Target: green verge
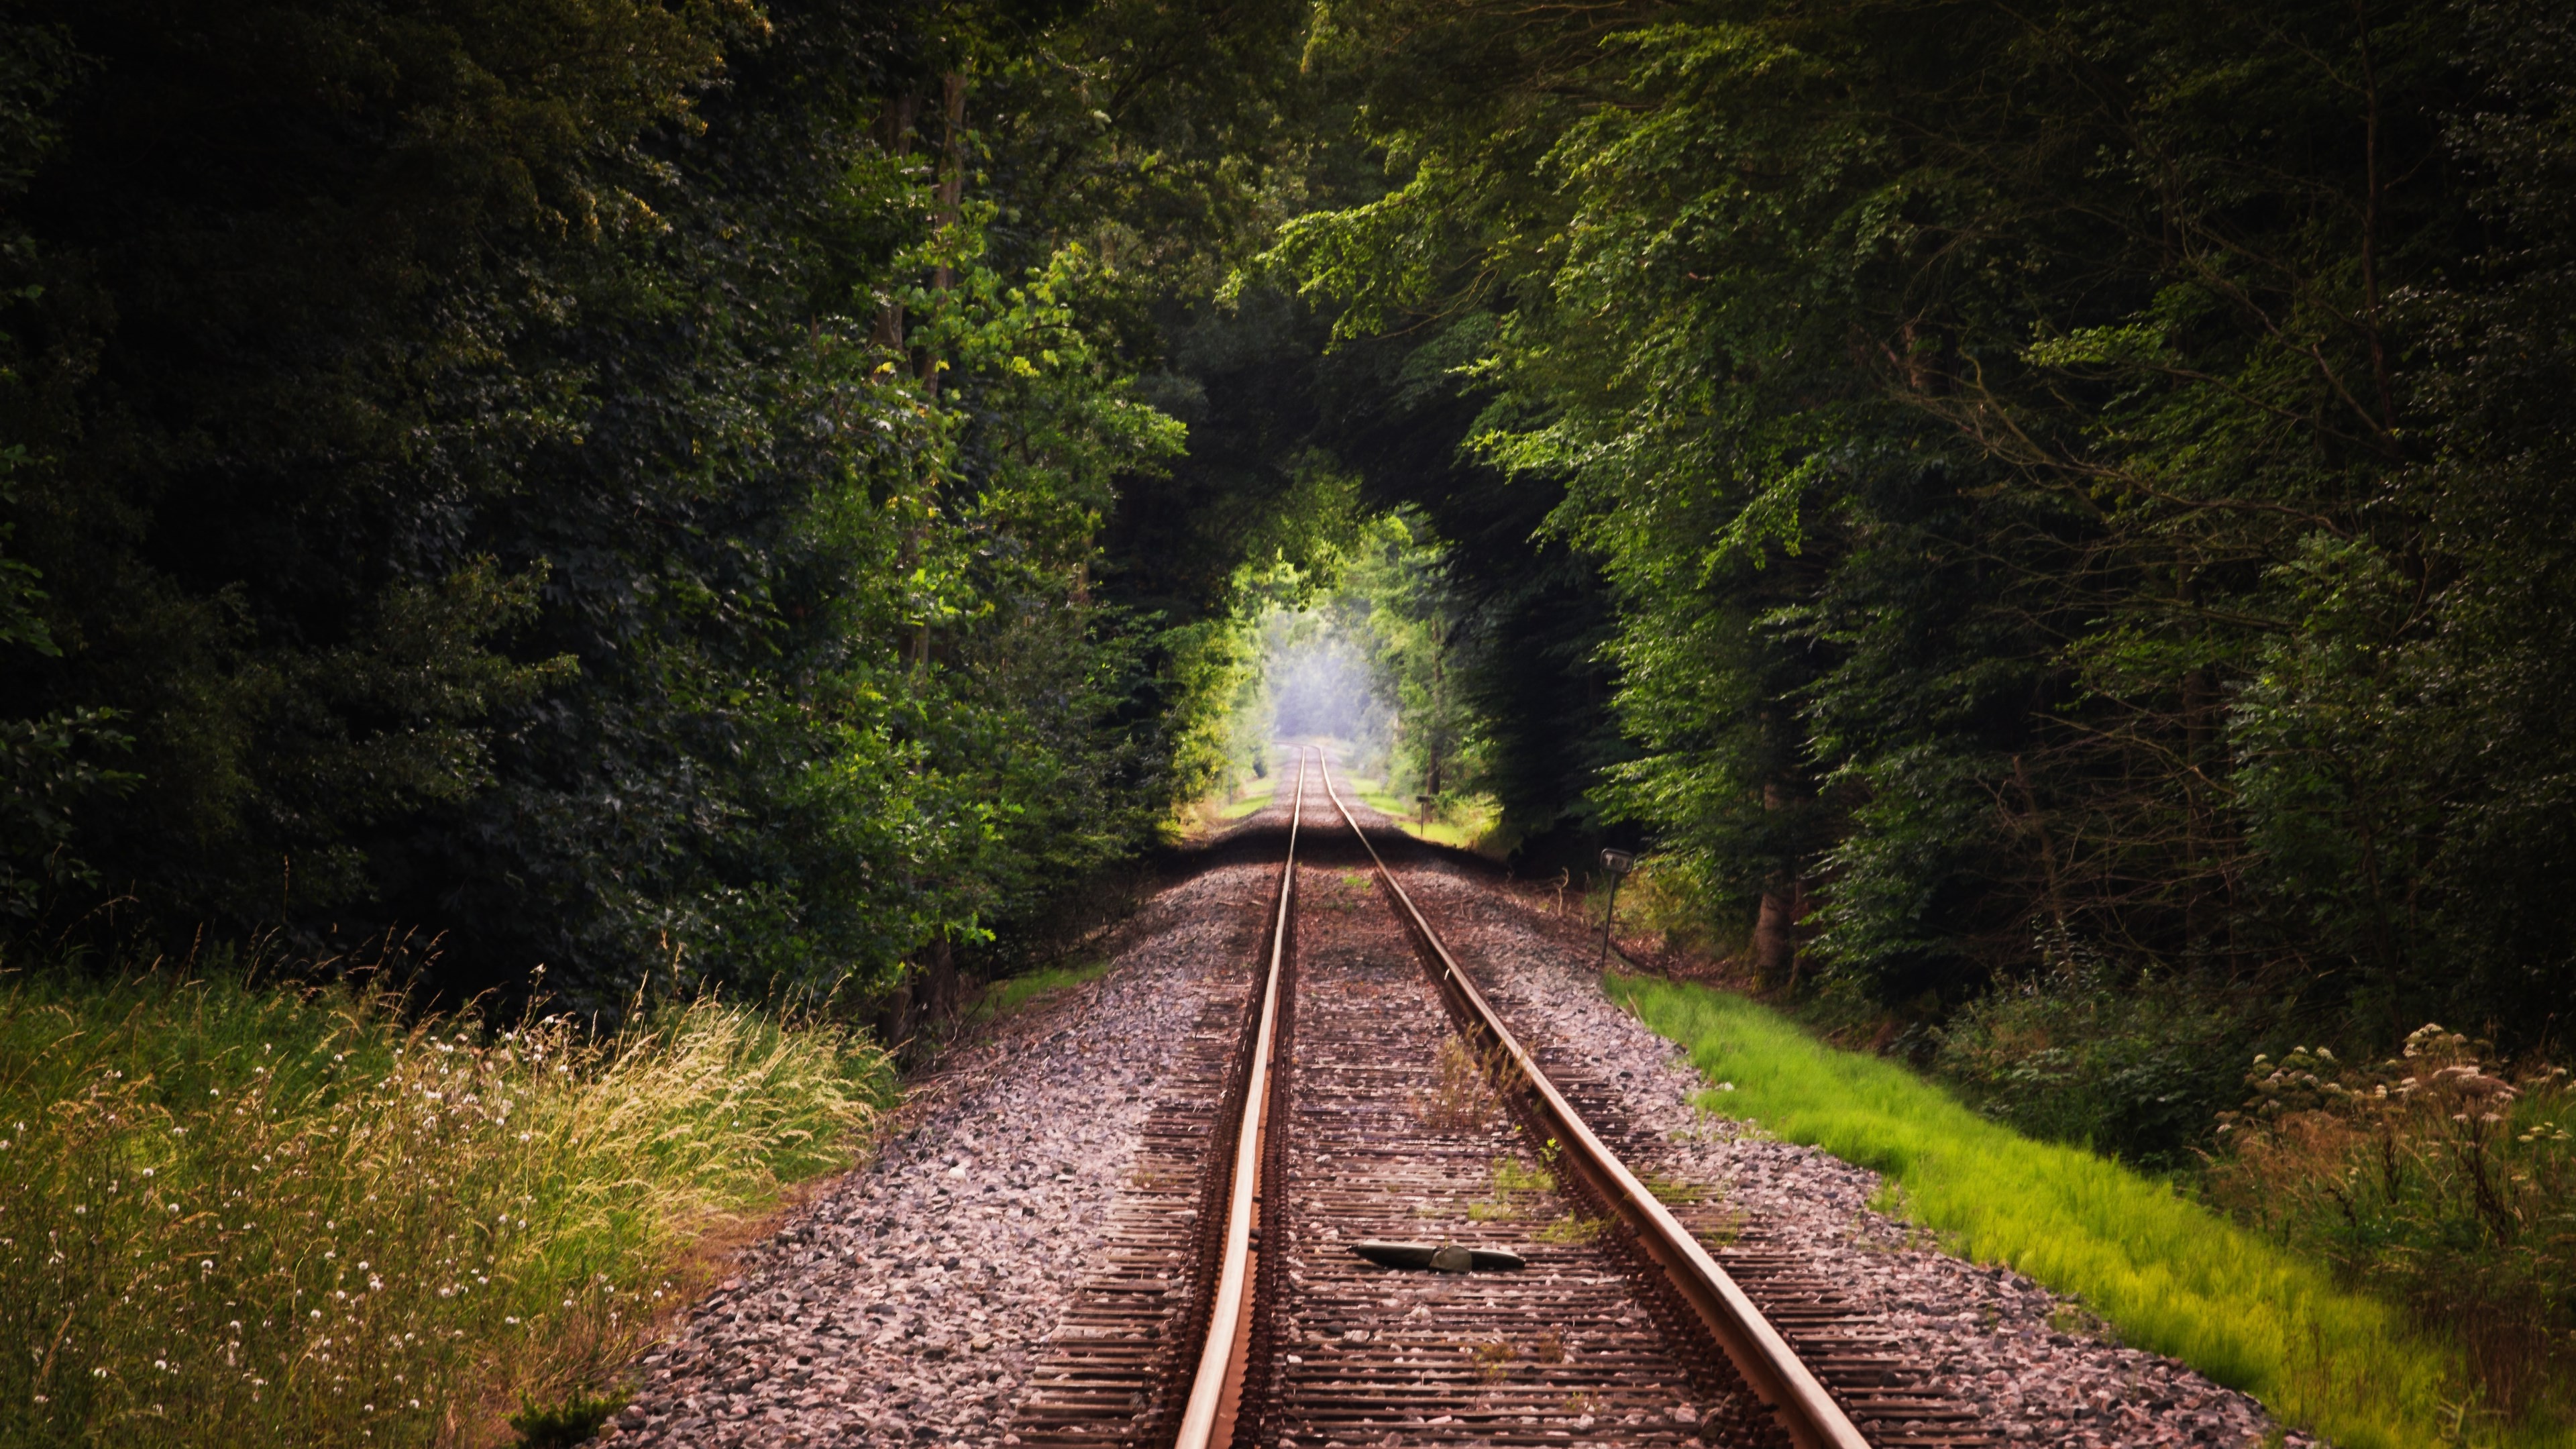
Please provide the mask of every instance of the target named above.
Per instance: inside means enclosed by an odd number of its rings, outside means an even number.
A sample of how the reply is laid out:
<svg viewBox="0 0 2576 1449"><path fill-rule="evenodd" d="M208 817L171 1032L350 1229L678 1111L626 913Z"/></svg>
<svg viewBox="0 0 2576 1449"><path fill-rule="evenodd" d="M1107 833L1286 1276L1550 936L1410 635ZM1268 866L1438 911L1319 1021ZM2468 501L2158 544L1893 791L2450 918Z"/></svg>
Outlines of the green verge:
<svg viewBox="0 0 2576 1449"><path fill-rule="evenodd" d="M2409 1449L2436 1443L2565 1445L2565 1431L2538 1425L2509 1430L2464 1410L2466 1377L2455 1347L2411 1330L2395 1308L2338 1287L2327 1270L2233 1224L2160 1182L2084 1149L2035 1141L1977 1115L1943 1090L1891 1061L1825 1046L1785 1017L1736 994L1612 973L1604 988L1653 1030L1687 1048L1699 1072L1732 1090L1703 1094L1701 1105L1882 1173L1890 1185L1889 1203L1938 1234L1949 1250L1982 1263L2003 1263L2086 1306L2114 1326L2125 1343L2169 1355L2260 1400L2282 1421L2318 1432L2344 1449Z"/></svg>

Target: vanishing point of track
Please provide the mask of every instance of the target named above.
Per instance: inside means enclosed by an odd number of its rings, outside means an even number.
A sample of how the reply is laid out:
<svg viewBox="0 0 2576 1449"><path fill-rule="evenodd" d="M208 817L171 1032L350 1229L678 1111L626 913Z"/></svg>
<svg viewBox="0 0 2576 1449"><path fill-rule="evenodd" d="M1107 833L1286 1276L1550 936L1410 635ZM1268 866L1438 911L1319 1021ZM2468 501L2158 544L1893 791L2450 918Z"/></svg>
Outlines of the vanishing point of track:
<svg viewBox="0 0 2576 1449"><path fill-rule="evenodd" d="M1868 1330L1814 1265L1621 1160L1607 1086L1527 1048L1426 919L1332 783L1320 751L1300 756L1281 861L1249 995L1213 994L1153 1115L1103 1262L1043 1352L1012 1430L1026 1445L1341 1446L1430 1443L1795 1445L1802 1449L1989 1444L1961 1406L1923 1388L1924 1372ZM1384 1268L1349 1251L1366 1239L1418 1240L1506 1250L1527 1260L1520 1270L1445 1273ZM1317 788L1344 830L1306 821Z"/></svg>

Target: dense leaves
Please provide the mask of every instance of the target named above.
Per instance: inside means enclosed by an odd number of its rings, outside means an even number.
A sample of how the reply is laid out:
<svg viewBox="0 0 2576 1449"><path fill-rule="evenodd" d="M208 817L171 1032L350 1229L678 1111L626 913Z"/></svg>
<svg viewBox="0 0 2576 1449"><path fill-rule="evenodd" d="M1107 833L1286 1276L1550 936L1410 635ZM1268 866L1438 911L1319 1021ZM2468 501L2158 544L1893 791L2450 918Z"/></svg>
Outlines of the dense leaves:
<svg viewBox="0 0 2576 1449"><path fill-rule="evenodd" d="M1548 529L1601 563L1617 603L1618 713L1639 757L1613 768L1606 798L1697 876L1760 970L1934 1022L1996 982L2152 981L2189 1002L2156 1060L2237 1049L2184 1038L2213 1013L2389 1045L2429 1015L2493 1021L2518 1042L2547 1038L2569 999L2568 819L2567 460L2550 411L2565 372L2568 23L2525 4L1635 4L1517 12L1393 1L1333 9L1316 42L1392 167L1382 198L1292 221L1272 256L1353 342L1492 320L1457 386L1491 400L1455 437L1518 486L1565 489ZM2169 1153L2208 1094L2149 1083L2079 1130Z"/></svg>
<svg viewBox="0 0 2576 1449"><path fill-rule="evenodd" d="M1149 346L1108 325L1141 289L1088 231L1111 181L1162 178L1075 104L1084 88L1135 81L1105 32L1010 7L933 13L848 0L631 4L312 0L215 6L137 2L17 7L0 30L0 185L7 188L6 518L0 518L0 747L6 747L0 906L49 933L120 895L129 926L172 939L279 923L317 948L395 928L445 934L445 985L519 981L544 962L552 989L613 1004L652 973L861 1000L918 964L1041 911L1092 870L1148 841L1174 793L1173 748L1207 711L1186 665L1191 621L1124 610L1091 585L1118 477L1150 481L1183 437L1125 381ZM1191 81L1257 113L1256 100L1204 66Z"/></svg>

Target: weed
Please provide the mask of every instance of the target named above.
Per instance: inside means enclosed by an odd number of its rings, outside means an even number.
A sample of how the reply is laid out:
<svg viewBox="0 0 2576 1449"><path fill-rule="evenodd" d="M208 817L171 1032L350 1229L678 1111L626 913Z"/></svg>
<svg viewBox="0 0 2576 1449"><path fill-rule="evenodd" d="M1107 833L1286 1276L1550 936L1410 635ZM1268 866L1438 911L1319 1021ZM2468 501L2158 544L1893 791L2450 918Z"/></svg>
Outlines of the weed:
<svg viewBox="0 0 2576 1449"><path fill-rule="evenodd" d="M1493 1189L1499 1195L1555 1193L1558 1189L1558 1184L1553 1174L1544 1168L1525 1165L1517 1157L1499 1156L1493 1160L1491 1169Z"/></svg>
<svg viewBox="0 0 2576 1449"><path fill-rule="evenodd" d="M521 1436L520 1449L570 1449L590 1441L623 1404L621 1399L578 1395L548 1408L529 1403L509 1419L509 1426Z"/></svg>
<svg viewBox="0 0 2576 1449"><path fill-rule="evenodd" d="M2114 1344L2118 1342L2116 1330L2108 1322L2079 1303L2065 1302L2055 1306L2050 1313L2049 1322L2052 1332Z"/></svg>
<svg viewBox="0 0 2576 1449"><path fill-rule="evenodd" d="M2222 1114L2225 1152L2208 1173L2211 1197L2269 1233L2329 1257L2349 1274L2387 1289L2430 1324L2451 1329L2464 1351L2478 1409L2510 1422L2539 1413L2566 1416L2576 1403L2576 1264L2576 1095L2563 1068L2510 1077L2493 1066L2488 1045L2430 1024L2409 1036L2401 1056L2368 1066L2346 1065L2322 1048L2254 1059L2244 1111Z"/></svg>
<svg viewBox="0 0 2576 1449"><path fill-rule="evenodd" d="M1098 980L1107 970L1110 963L1104 959L1071 966L1051 967L999 980L985 986L966 1015L969 1024L987 1022L1012 1015L1034 1001Z"/></svg>
<svg viewBox="0 0 2576 1449"><path fill-rule="evenodd" d="M1514 1347L1506 1339L1468 1346L1465 1350L1473 1359L1480 1377L1488 1381L1498 1381L1508 1376L1510 1362L1515 1355Z"/></svg>
<svg viewBox="0 0 2576 1449"><path fill-rule="evenodd" d="M1740 1239L1746 1220L1743 1214L1729 1211L1718 1222L1696 1229L1696 1236L1705 1246L1716 1248L1731 1246Z"/></svg>
<svg viewBox="0 0 2576 1449"><path fill-rule="evenodd" d="M1576 1214L1572 1214L1544 1226L1531 1235L1536 1241L1564 1245L1589 1243L1597 1239L1606 1226L1604 1219Z"/></svg>
<svg viewBox="0 0 2576 1449"><path fill-rule="evenodd" d="M1701 1187L1667 1178L1650 1172L1641 1179L1649 1194L1660 1202L1668 1206L1681 1206L1695 1204L1704 1201L1707 1193Z"/></svg>
<svg viewBox="0 0 2576 1449"><path fill-rule="evenodd" d="M1423 1123L1436 1130L1477 1131L1489 1126L1499 1114L1499 1102L1493 1087L1488 1062L1456 1036L1443 1037L1435 1058L1435 1080L1430 1090L1416 1099L1416 1111Z"/></svg>
<svg viewBox="0 0 2576 1449"><path fill-rule="evenodd" d="M1525 1199L1557 1191L1557 1182L1546 1169L1527 1166L1515 1157L1497 1156L1491 1166L1493 1200L1469 1204L1471 1221L1511 1221L1527 1216L1528 1205Z"/></svg>
<svg viewBox="0 0 2576 1449"><path fill-rule="evenodd" d="M1531 1356L1535 1361L1550 1364L1560 1364L1566 1361L1567 1354L1565 1341L1560 1333L1554 1330L1545 1330L1532 1341Z"/></svg>

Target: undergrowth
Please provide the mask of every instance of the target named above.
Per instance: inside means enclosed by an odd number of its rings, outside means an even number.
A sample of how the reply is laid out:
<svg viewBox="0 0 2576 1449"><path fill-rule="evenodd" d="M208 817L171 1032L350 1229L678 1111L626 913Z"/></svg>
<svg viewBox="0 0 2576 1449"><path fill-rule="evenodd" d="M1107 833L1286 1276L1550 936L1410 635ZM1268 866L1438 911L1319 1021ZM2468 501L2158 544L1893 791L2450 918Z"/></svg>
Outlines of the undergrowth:
<svg viewBox="0 0 2576 1449"><path fill-rule="evenodd" d="M968 1012L969 1023L982 1023L1010 1016L1041 997L1096 981L1106 973L1111 962L1104 958L1080 964L1046 967L993 981L982 989Z"/></svg>
<svg viewBox="0 0 2576 1449"><path fill-rule="evenodd" d="M1823 1045L1785 1017L1739 996L1688 985L1612 975L1606 986L1657 1032L1686 1046L1701 1073L1733 1083L1724 1111L1883 1173L1909 1213L1967 1258L2007 1264L2099 1312L2127 1343L2178 1358L2220 1382L2252 1393L2286 1422L2314 1429L2345 1449L2405 1449L2442 1442L2539 1446L2571 1443L2567 1428L2545 1413L2514 1418L2483 1397L2457 1337L2410 1324L2401 1309L2337 1283L2330 1266L2183 1196L2172 1183L2140 1174L2083 1148L2035 1141L1971 1110L1948 1092L1889 1060Z"/></svg>
<svg viewBox="0 0 2576 1449"><path fill-rule="evenodd" d="M2081 953L2060 953L2057 967L1969 1003L1931 1036L1933 1071L1957 1086L1979 1111L2033 1136L2094 1147L2135 1165L2166 1171L2196 1164L2221 1110L2233 1103L2234 1067L2254 1054L2256 1012L2184 977L2123 972Z"/></svg>
<svg viewBox="0 0 2576 1449"><path fill-rule="evenodd" d="M2576 1097L2563 1067L2510 1074L2498 1068L2491 1045L2429 1025L2410 1035L2400 1056L2369 1065L2346 1065L2324 1048L2257 1058L2246 1082L2251 1095L2244 1112L2227 1114L2224 1151L2207 1173L2212 1198L2268 1233L2317 1254L2429 1320L2452 1325L2478 1392L2473 1408L2502 1421L2576 1418Z"/></svg>
<svg viewBox="0 0 2576 1449"><path fill-rule="evenodd" d="M0 1336L21 1350L0 1357L0 1441L12 1445L466 1445L510 1442L503 1421L555 1422L588 1402L708 1270L707 1236L772 1201L783 1184L843 1165L892 1088L882 1052L834 1026L783 1026L757 1009L705 1000L671 1007L608 1041L557 1015L499 1025L472 1013L411 1017L390 992L345 986L291 990L153 973L105 984L9 979L0 1008Z"/></svg>

